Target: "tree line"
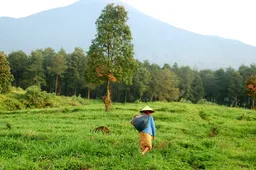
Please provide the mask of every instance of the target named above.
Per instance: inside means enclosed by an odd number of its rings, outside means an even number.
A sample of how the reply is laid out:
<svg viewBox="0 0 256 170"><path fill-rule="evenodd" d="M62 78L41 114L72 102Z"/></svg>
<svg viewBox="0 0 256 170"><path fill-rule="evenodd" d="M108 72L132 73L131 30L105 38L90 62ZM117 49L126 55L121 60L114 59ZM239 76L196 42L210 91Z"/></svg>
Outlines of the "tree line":
<svg viewBox="0 0 256 170"><path fill-rule="evenodd" d="M210 102L229 106L250 107L251 103L251 97L246 94L246 82L251 75L256 75L256 65L252 64L249 66L241 65L238 70L234 69L230 67L225 69L221 68L217 70L204 69L202 70L192 69L188 66L178 66L177 62L171 66L165 63L162 67L156 64L152 64L147 61L140 61L136 60L138 67L132 77L132 84L128 85L123 82L110 82L111 97L113 102L130 102L141 101L145 102L152 101L179 101L181 100L196 103L201 100L205 99ZM11 85L25 89L33 85L40 86L42 90L59 95L67 95L65 96L79 95L90 98L102 98L106 93L106 82L100 85L93 83L90 79L87 62L88 57L82 48L75 48L72 53L67 53L63 48L56 52L51 47L44 49L38 49L32 52L28 55L22 51L14 51L7 55L7 59L14 79Z"/></svg>

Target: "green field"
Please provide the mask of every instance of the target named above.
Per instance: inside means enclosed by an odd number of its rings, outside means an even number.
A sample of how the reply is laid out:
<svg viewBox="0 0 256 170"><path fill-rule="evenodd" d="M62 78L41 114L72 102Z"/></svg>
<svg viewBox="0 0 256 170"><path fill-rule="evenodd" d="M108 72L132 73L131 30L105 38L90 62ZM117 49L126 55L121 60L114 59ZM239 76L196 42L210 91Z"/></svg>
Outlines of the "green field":
<svg viewBox="0 0 256 170"><path fill-rule="evenodd" d="M186 104L182 103L167 103L163 102L130 104L113 104L110 112L105 112L103 104L96 102L82 106L70 107L51 109L11 111L0 112L0 170L27 169L68 169L95 170L102 169L106 170L123 169L143 170L150 169L221 169L225 170L230 169L256 169L256 112L248 110L219 106ZM129 122L134 115L147 104L155 110L154 117L157 129L157 133L156 140L153 141L153 150L142 156L138 144L138 133L135 129ZM106 134L99 132L94 132L94 129L99 126L107 126L112 133Z"/></svg>

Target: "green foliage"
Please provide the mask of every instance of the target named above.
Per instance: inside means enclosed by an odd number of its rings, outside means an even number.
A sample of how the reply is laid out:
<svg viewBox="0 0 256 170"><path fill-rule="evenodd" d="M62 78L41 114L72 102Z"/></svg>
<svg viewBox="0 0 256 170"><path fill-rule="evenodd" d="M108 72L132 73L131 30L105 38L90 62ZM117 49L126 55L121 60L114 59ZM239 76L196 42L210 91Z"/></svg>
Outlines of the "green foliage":
<svg viewBox="0 0 256 170"><path fill-rule="evenodd" d="M132 40L132 35L129 26L125 23L128 21L128 17L127 12L123 6L111 4L108 4L103 10L96 22L97 32L95 39L93 40L88 52L87 61L86 78L93 84L100 84L107 83L107 93L104 98L105 107L108 112L111 101L110 83L118 81L119 82L124 82L127 84L132 84L132 76L137 67L137 64L134 58L134 54Z"/></svg>
<svg viewBox="0 0 256 170"><path fill-rule="evenodd" d="M66 77L67 82L67 86L73 90L73 91L72 95L76 95L77 91L77 90L79 87L83 87L85 84L85 55L83 49L79 48L75 48L75 49L71 55L67 57L67 67L65 75Z"/></svg>
<svg viewBox="0 0 256 170"><path fill-rule="evenodd" d="M28 111L9 112L13 114L0 114L0 168L5 169L113 169L137 169L139 170L150 169L255 169L256 164L255 161L255 136L256 116L254 111L226 107L177 103L156 102L147 104L157 111L153 114L157 129L157 136L153 143L153 149L144 156L142 156L138 143L138 132L129 124L130 119L144 107L146 103L126 104L113 104L115 110L111 110L108 114L105 113L103 104L96 103L77 107L70 107L58 109L36 109ZM92 132L97 126L108 126L112 133L108 135L102 133ZM246 117L250 117L250 120L245 119L239 120L236 118L240 116L246 111ZM8 121L11 125L11 129L5 128Z"/></svg>
<svg viewBox="0 0 256 170"><path fill-rule="evenodd" d="M42 50L36 50L31 53L31 55L28 60L28 65L25 71L24 76L24 82L23 82L25 87L28 87L34 85L40 86L45 85L45 78L43 70L43 54Z"/></svg>
<svg viewBox="0 0 256 170"><path fill-rule="evenodd" d="M1 94L5 93L9 91L11 86L11 82L13 81L13 75L11 74L9 65L7 60L4 54L0 52L0 94Z"/></svg>
<svg viewBox="0 0 256 170"><path fill-rule="evenodd" d="M40 87L36 86L31 86L27 88L26 91L24 98L24 104L25 104L27 108L40 108L49 107L53 107L54 103L54 95L49 94L44 91L41 91Z"/></svg>
<svg viewBox="0 0 256 170"><path fill-rule="evenodd" d="M246 82L246 91L247 95L251 97L252 102L251 106L252 104L251 108L254 109L254 101L256 98L256 75L253 75L249 77Z"/></svg>
<svg viewBox="0 0 256 170"><path fill-rule="evenodd" d="M253 75L249 77L246 82L246 91L247 95L251 97L252 99L256 99L256 75Z"/></svg>
<svg viewBox="0 0 256 170"><path fill-rule="evenodd" d="M59 52L59 53L54 55L50 58L50 62L47 68L47 70L51 75L55 75L56 79L55 77L55 92L57 95L57 90L59 86L59 80L60 76L64 73L67 67L66 64L65 56Z"/></svg>
<svg viewBox="0 0 256 170"><path fill-rule="evenodd" d="M243 80L241 74L233 69L232 68L228 68L226 72L226 74L228 78L227 93L228 91L228 98L230 101L230 105L236 107L238 104L240 96L243 96L244 91L243 84Z"/></svg>
<svg viewBox="0 0 256 170"><path fill-rule="evenodd" d="M206 100L207 99L200 99L197 103L197 104L201 104L212 105L216 105L216 104Z"/></svg>
<svg viewBox="0 0 256 170"><path fill-rule="evenodd" d="M183 98L181 98L180 101L182 103L193 103L191 101Z"/></svg>
<svg viewBox="0 0 256 170"><path fill-rule="evenodd" d="M14 51L16 52L11 52L8 56L7 60L8 60L11 69L11 73L12 73L14 77L14 81L13 84L17 87L21 87L23 86L22 82L23 80L23 76L26 69L28 60L28 56L22 51Z"/></svg>
<svg viewBox="0 0 256 170"><path fill-rule="evenodd" d="M7 93L4 95L0 95L0 110L3 111L12 111L25 109L38 108L51 108L56 107L56 108L60 107L77 106L87 105L89 103L102 103L98 100L88 100L84 99L80 96L64 97L66 96L56 96L56 94L52 93L46 93L45 91L41 91L41 89L37 86L32 86L28 88L25 91L20 88L11 87L11 92Z"/></svg>
<svg viewBox="0 0 256 170"><path fill-rule="evenodd" d="M150 72L144 67L143 66L141 63L137 71L137 72L134 73L133 80L133 88L138 90L139 96L140 101L143 95L149 88L149 83L151 79L150 74Z"/></svg>
<svg viewBox="0 0 256 170"><path fill-rule="evenodd" d="M176 65L175 68L175 72L176 74L179 78L180 82L178 88L179 86L180 94L180 98L183 98L187 100L191 100L190 99L192 95L192 83L194 79L195 76L193 70L188 66L183 66L179 68L178 69Z"/></svg>
<svg viewBox="0 0 256 170"><path fill-rule="evenodd" d="M25 108L22 102L16 98L7 96L8 95L0 95L0 110L10 110L8 111L18 110L25 109Z"/></svg>
<svg viewBox="0 0 256 170"><path fill-rule="evenodd" d="M136 62L133 57L134 53L133 51L132 36L129 26L126 23L128 19L128 15L123 6L118 5L114 6L114 4L108 4L103 10L96 22L97 32L96 38L92 42L88 55L90 59L88 60L89 66L93 68L92 71L96 73L93 75L106 81L110 78L110 75L114 76L118 81L124 81L128 84L130 84L132 80L132 74L136 67Z"/></svg>
<svg viewBox="0 0 256 170"><path fill-rule="evenodd" d="M191 94L190 98L193 103L197 103L198 101L204 97L204 91L203 82L201 78L199 73L196 71L194 71L195 77L191 85L192 86L191 89Z"/></svg>

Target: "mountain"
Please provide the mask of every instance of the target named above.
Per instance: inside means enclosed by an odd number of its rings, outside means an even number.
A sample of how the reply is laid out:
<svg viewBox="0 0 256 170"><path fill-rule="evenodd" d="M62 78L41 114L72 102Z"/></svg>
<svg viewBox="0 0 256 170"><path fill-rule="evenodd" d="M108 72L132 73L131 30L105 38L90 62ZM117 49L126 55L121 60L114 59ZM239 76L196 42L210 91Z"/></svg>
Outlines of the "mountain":
<svg viewBox="0 0 256 170"><path fill-rule="evenodd" d="M86 52L89 47L96 33L95 21L99 16L106 4L112 2L120 4L124 6L128 12L129 18L128 23L131 29L133 37L133 41L135 49L135 58L141 61L148 60L152 63L162 65L166 63L172 65L175 61L180 65L187 65L201 69L206 68L215 69L220 67L225 68L230 66L236 68L243 64L248 65L255 62L256 52L256 47L248 45L236 40L226 39L215 36L207 36L194 33L172 26L146 15L132 7L117 0L81 0L71 5L42 12L26 17L17 19L5 17L0 17L0 50L8 53L15 50L22 50L29 53L34 49L51 47L58 51L62 47L68 52L72 52L75 47L82 47Z"/></svg>

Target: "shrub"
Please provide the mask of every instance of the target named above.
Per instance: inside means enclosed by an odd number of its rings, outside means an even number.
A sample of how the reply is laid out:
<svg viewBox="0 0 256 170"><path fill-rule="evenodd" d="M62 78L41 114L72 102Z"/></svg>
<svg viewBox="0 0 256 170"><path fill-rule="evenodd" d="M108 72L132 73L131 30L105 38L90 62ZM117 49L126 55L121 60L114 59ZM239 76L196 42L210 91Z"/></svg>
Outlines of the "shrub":
<svg viewBox="0 0 256 170"><path fill-rule="evenodd" d="M3 101L5 106L6 110L12 111L13 110L20 110L25 109L25 107L19 100L15 99L10 99L8 98Z"/></svg>
<svg viewBox="0 0 256 170"><path fill-rule="evenodd" d="M183 103L193 103L191 101L183 98L181 98L180 102Z"/></svg>
<svg viewBox="0 0 256 170"><path fill-rule="evenodd" d="M26 89L27 92L25 94L24 99L25 97L24 104L29 108L36 108L53 107L54 105L54 99L53 99L55 95L44 92L46 91L41 91L40 87L36 86L31 86Z"/></svg>
<svg viewBox="0 0 256 170"><path fill-rule="evenodd" d="M25 109L25 107L22 102L19 101L19 99L5 95L0 95L0 110L10 111L14 110L18 110Z"/></svg>
<svg viewBox="0 0 256 170"><path fill-rule="evenodd" d="M201 99L196 103L199 104L203 104L212 105L216 105L216 104L206 100L207 99Z"/></svg>

